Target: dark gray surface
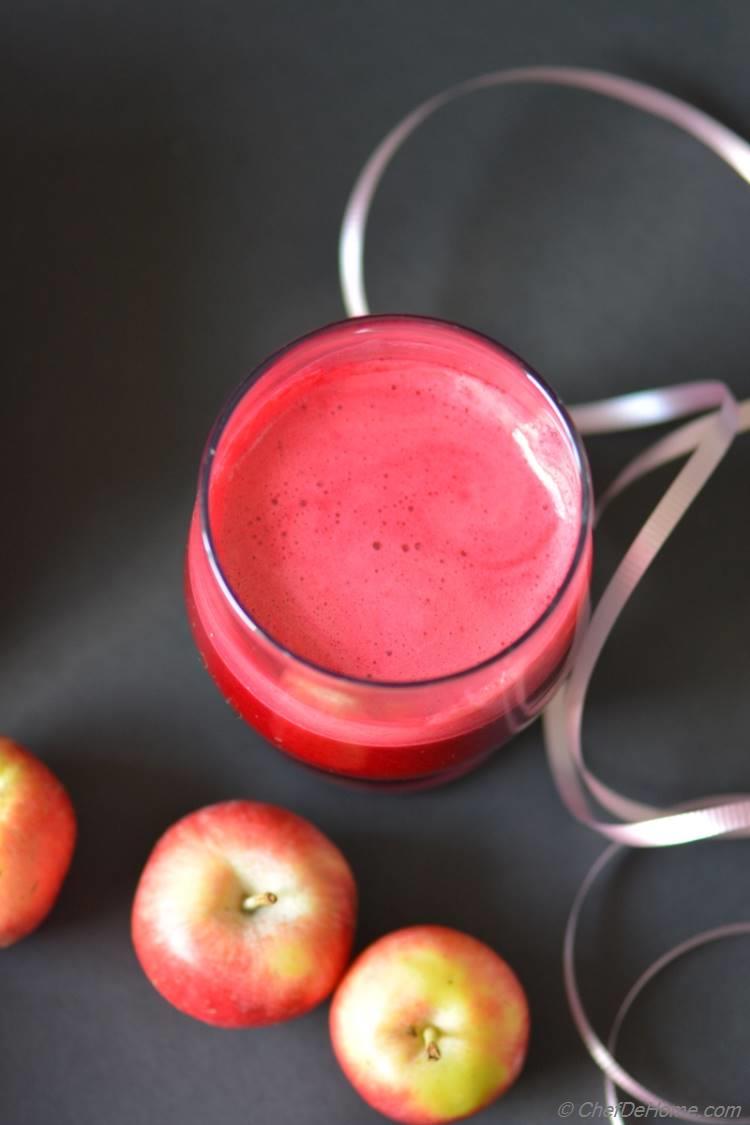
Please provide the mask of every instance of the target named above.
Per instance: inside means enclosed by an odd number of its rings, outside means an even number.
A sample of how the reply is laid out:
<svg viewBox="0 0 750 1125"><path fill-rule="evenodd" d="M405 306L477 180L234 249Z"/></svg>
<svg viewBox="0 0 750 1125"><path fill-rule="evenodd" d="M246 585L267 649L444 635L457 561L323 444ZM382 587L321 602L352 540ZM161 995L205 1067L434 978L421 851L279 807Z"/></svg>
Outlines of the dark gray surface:
<svg viewBox="0 0 750 1125"><path fill-rule="evenodd" d="M341 209L356 172L373 144L415 102L451 82L493 67L551 62L604 67L665 86L750 134L750 10L743 2L425 2L105 4L9 0L0 11L0 46L4 271L0 728L36 749L67 782L80 816L81 842L55 915L35 936L0 956L0 1122L4 1125L204 1125L205 1121L349 1125L377 1121L337 1072L327 1038L325 1009L287 1026L250 1033L212 1031L173 1012L146 983L131 952L127 917L137 876L155 838L180 814L214 800L242 794L281 803L313 819L346 850L363 894L358 945L404 923L435 920L472 931L507 955L530 991L534 1036L526 1072L511 1094L479 1119L529 1125L555 1121L559 1102L601 1098L601 1083L568 1018L559 965L562 928L573 893L601 841L570 821L551 787L536 727L463 783L411 799L343 792L290 764L232 717L194 655L181 604L182 549L201 444L223 396L255 362L288 339L340 315L334 249ZM374 211L370 279L377 310L437 312L492 333L526 357L569 399L716 375L746 394L750 388L747 298L750 191L697 145L640 115L577 93L526 90L479 95L434 120L397 162ZM750 438L737 446L638 593L596 675L586 732L590 762L606 779L637 797L666 801L750 785L747 721ZM629 858L592 906L581 953L588 998L603 1030L634 973L676 938L747 911L746 845L730 844ZM676 966L635 1009L623 1042L624 1059L679 1101L750 1103L747 1000L748 944L735 942ZM606 573L668 475L625 497L598 537L599 575ZM603 483L644 440L639 436L591 442L595 479Z"/></svg>

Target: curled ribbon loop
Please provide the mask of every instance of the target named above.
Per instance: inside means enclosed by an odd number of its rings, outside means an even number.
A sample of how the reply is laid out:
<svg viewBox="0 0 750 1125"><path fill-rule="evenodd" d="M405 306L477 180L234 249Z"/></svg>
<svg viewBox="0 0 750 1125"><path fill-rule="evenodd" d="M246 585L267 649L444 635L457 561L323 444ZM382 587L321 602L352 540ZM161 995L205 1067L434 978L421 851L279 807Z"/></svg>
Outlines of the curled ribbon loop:
<svg viewBox="0 0 750 1125"><path fill-rule="evenodd" d="M663 545L724 456L738 430L750 426L750 401L739 408L729 389L720 383L694 383L660 390L661 408L670 410L673 418L713 406L719 408L702 420L676 430L632 461L613 483L598 506L598 512L625 487L658 466L688 452L692 455L659 501L629 547L596 606L581 641L573 670L545 711L544 727L549 765L563 801L575 817L604 836L629 846L664 846L732 834L750 835L750 795L705 799L695 807L667 810L628 800L598 780L584 765L581 741L581 725L587 689L601 651L622 610ZM589 810L589 795L623 824L597 820ZM601 425L607 402L582 408ZM611 400L616 418L625 399L639 399L639 394Z"/></svg>
<svg viewBox="0 0 750 1125"><path fill-rule="evenodd" d="M563 971L565 988L573 1020L590 1054L604 1074L605 1106L610 1107L618 1106L616 1090L621 1089L644 1104L662 1111L665 1117L708 1125L715 1125L716 1118L694 1113L661 1097L643 1085L618 1063L614 1053L621 1028L630 1009L648 983L671 963L696 949L713 942L742 935L750 935L750 921L733 923L705 931L686 940L662 955L645 970L630 988L614 1019L606 1045L597 1035L586 1014L578 986L575 965L575 946L579 919L589 892L602 871L624 849L619 844L611 844L597 859L588 872L576 895L566 926L563 949ZM619 1109L608 1118L618 1125L625 1125ZM750 1125L750 1115L731 1118L740 1125Z"/></svg>
<svg viewBox="0 0 750 1125"><path fill-rule="evenodd" d="M592 883L621 846L640 847L666 846L725 836L750 837L750 794L719 795L668 808L655 807L627 798L601 782L585 765L581 739L582 716L589 684L602 649L626 604L657 555L730 448L736 434L750 430L750 400L738 403L727 385L708 380L639 392L575 406L570 411L581 434L617 432L692 418L642 452L627 465L597 502L597 520L624 489L656 468L680 458L688 458L638 532L600 598L581 637L572 671L544 712L543 721L548 763L563 803L577 820L614 842L593 865L578 891L566 928L563 957L565 983L573 1019L591 1055L604 1074L608 1104L613 1104L616 1086L644 1102L683 1120L706 1122L714 1119L686 1114L641 1085L620 1066L613 1054L620 1026L637 995L659 971L676 958L710 941L750 931L750 922L741 922L696 936L660 957L631 988L615 1019L607 1046L598 1038L583 1009L575 974L575 940L579 915ZM393 156L417 127L443 106L466 95L494 87L533 83L572 87L609 97L666 121L697 139L750 184L750 143L699 109L661 90L605 72L561 67L532 67L493 72L467 80L428 99L401 120L374 150L356 181L344 213L339 244L339 270L344 304L349 316L369 313L364 280L364 255L367 220L374 193ZM592 800L614 819L603 819L591 811ZM733 1119L750 1125L750 1116Z"/></svg>

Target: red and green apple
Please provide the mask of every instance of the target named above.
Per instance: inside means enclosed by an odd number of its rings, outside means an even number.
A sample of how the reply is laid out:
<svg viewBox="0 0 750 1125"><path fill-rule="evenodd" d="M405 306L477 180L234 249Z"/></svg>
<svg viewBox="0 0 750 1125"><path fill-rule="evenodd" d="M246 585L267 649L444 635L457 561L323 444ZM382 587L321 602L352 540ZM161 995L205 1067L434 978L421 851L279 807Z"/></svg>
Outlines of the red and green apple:
<svg viewBox="0 0 750 1125"><path fill-rule="evenodd" d="M76 819L72 804L63 785L39 759L10 739L0 737L0 947L9 946L35 930L49 913L57 898L71 861L76 837Z"/></svg>
<svg viewBox="0 0 750 1125"><path fill-rule="evenodd" d="M516 1080L525 1059L529 1030L529 1014L524 989L507 963L487 945L466 934L442 926L422 925L397 931L378 940L356 959L337 989L331 1009L330 1024L333 1047L341 1067L360 1095L377 1111L405 1125L431 1125L467 1117L497 1099Z"/></svg>
<svg viewBox="0 0 750 1125"><path fill-rule="evenodd" d="M132 912L132 934L135 950L146 976L163 997L184 1013L215 1026L238 1028L268 1024L296 1017L315 1007L331 993L344 972L350 956L356 913L356 886L350 867L339 849L311 823L283 808L246 800L236 800L205 807L176 822L159 840L145 867L137 889Z"/></svg>

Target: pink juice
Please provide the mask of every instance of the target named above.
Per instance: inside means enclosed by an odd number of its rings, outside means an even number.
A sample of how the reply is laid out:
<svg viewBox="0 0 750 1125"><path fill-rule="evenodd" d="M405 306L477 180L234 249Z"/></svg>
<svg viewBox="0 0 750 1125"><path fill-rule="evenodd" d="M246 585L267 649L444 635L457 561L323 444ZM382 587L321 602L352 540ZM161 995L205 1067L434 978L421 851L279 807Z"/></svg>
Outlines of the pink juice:
<svg viewBox="0 0 750 1125"><path fill-rule="evenodd" d="M318 767L354 777L386 781L439 777L461 771L536 715L559 680L586 602L590 562L587 475L571 425L549 390L516 358L485 338L442 322L402 316L356 320L322 330L282 351L236 396L210 441L191 533L187 572L191 622L204 659L226 696L249 722L290 753Z"/></svg>

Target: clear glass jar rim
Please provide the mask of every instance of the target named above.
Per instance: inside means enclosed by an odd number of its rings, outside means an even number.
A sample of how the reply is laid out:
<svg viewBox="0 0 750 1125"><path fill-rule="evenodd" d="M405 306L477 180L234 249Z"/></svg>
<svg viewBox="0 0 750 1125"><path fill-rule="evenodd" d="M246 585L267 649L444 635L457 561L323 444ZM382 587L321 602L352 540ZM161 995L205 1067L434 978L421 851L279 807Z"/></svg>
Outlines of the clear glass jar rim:
<svg viewBox="0 0 750 1125"><path fill-rule="evenodd" d="M201 539L208 562L225 599L237 617L252 633L260 635L277 653L335 682L371 689L399 690L421 688L460 681L490 667L524 646L552 616L566 594L582 562L592 522L592 489L586 455L581 438L565 406L548 383L517 354L485 334L444 319L413 314L380 314L351 318L330 323L295 339L266 358L230 394L212 427L202 458L199 473L198 499ZM331 669L307 658L280 642L251 615L233 589L219 561L210 525L209 502L212 469L217 451L225 430L239 404L259 379L279 361L304 343L335 334L348 327L357 332L368 326L384 327L401 323L431 326L480 344L517 363L524 374L533 382L560 420L573 448L581 489L581 525L571 563L562 582L548 606L524 633L497 652L471 666L454 672L428 679L391 681L357 677Z"/></svg>

